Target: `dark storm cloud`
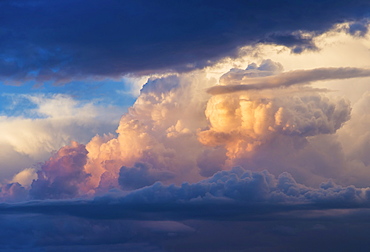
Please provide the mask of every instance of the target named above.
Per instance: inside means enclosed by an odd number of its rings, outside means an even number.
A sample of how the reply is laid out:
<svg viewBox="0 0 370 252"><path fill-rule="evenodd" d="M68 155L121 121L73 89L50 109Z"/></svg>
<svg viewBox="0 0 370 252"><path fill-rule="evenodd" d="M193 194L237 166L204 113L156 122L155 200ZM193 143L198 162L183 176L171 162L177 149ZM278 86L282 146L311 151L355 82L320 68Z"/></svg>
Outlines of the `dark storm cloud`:
<svg viewBox="0 0 370 252"><path fill-rule="evenodd" d="M119 175L118 182L123 189L131 190L141 188L145 186L149 186L153 184L157 181L164 181L173 177L174 177L174 173L166 172L151 171L151 165L147 163L139 163L134 164L134 167L124 167L126 166L121 167Z"/></svg>
<svg viewBox="0 0 370 252"><path fill-rule="evenodd" d="M2 27L0 31L0 75L2 80L11 82L29 80L67 82L73 79L92 77L112 77L127 73L149 73L157 71L170 70L184 71L205 66L225 56L235 57L240 46L261 42L282 44L291 47L294 52L315 48L310 36L301 36L300 30L311 32L311 36L323 32L339 21L362 20L367 17L370 3L364 0L350 1L337 0L321 1L274 1L270 0L256 1L193 1L139 1L93 0L88 2L79 0L55 1L38 0L28 1L8 1L0 1ZM354 34L363 33L365 28L352 25L350 33Z"/></svg>
<svg viewBox="0 0 370 252"><path fill-rule="evenodd" d="M267 172L250 172L237 167L232 170L219 172L210 178L193 184L184 183L182 186L166 185L159 183L133 191L127 194L117 190L93 199L53 200L32 201L0 205L0 249L7 251L16 251L20 249L31 251L61 251L65 250L82 251L105 251L109 250L128 251L220 251L233 249L237 250L260 251L323 251L327 248L356 248L356 252L370 247L365 234L370 225L362 220L370 217L369 200L369 188L341 187L330 180L315 188L305 186L296 182L289 173L283 173L277 177ZM312 241L320 241L321 246ZM341 236L340 242L336 241Z"/></svg>
<svg viewBox="0 0 370 252"><path fill-rule="evenodd" d="M146 187L124 194L118 190L93 199L55 200L31 201L23 203L0 205L0 213L34 213L56 215L60 214L93 219L122 219L145 220L184 220L188 219L231 220L244 220L273 218L277 218L276 214L292 211L301 211L368 208L370 191L366 189L357 188L353 186L343 187L329 180L318 188L308 187L298 183L294 179L289 173L283 173L277 177L266 171L262 172L254 172L246 171L240 168L235 168L230 171L218 172L211 178L192 184L185 183L180 186L171 185L166 186L159 182L151 186Z"/></svg>

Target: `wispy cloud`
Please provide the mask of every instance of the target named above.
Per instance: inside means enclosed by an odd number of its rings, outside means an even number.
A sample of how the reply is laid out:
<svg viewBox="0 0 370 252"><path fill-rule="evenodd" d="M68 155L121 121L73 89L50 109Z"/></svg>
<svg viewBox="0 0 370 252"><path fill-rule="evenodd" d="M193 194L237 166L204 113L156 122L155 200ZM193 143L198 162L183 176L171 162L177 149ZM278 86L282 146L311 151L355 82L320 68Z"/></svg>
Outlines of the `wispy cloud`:
<svg viewBox="0 0 370 252"><path fill-rule="evenodd" d="M237 75L233 72L228 73L223 79L222 85L215 86L208 89L207 92L213 95L231 93L240 91L257 90L269 89L274 88L292 86L290 85L308 84L315 81L332 80L365 77L370 76L370 69L352 68L348 67L346 68L321 68L309 70L298 70L286 72L271 76L259 77L250 77L249 69L239 71Z"/></svg>

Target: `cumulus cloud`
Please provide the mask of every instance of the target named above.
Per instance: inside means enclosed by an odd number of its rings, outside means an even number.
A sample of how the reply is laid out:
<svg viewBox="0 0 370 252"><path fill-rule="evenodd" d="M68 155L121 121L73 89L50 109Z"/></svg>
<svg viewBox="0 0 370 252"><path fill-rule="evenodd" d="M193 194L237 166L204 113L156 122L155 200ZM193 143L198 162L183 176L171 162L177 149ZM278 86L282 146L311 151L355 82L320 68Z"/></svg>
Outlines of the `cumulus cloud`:
<svg viewBox="0 0 370 252"><path fill-rule="evenodd" d="M326 174L307 169L302 160L306 160L305 156L311 153L311 144L306 138L328 134L334 134L350 117L350 106L347 100L339 99L330 99L322 94L302 94L289 94L273 97L266 97L254 94L232 94L213 96L207 103L206 116L209 121L209 128L198 132L198 140L205 145L214 148L223 148L227 151L224 155L224 167L239 165L259 170L266 169L277 172L282 172L288 170L301 179L313 178L312 172L325 178ZM319 156L312 160L320 160ZM305 177L299 173L305 173Z"/></svg>
<svg viewBox="0 0 370 252"><path fill-rule="evenodd" d="M25 236L25 242L14 246L22 249L31 248L34 241L40 246L50 248L62 242L67 249L84 248L96 240L99 245L129 250L130 246L142 248L159 248L165 251L184 246L191 241L203 244L200 238L212 232L226 239L238 249L246 246L245 238L226 235L236 228L243 236L256 238L259 234L249 235L245 225L239 227L234 224L253 221L256 229L267 226L266 220L274 220L275 225L269 224L270 233L263 232L257 239L286 236L294 240L295 234L335 230L335 220L347 221L358 216L358 211L369 212L369 188L337 183L348 173L343 165L344 159L336 134L350 118L351 106L344 98L334 98L314 89L304 90L292 87L274 92L256 90L245 93L233 93L210 96L205 88L214 86L217 81L206 77L203 71L192 73L173 75L148 79L135 103L121 119L116 134L96 135L85 145L74 142L62 148L41 165L31 185L27 187L34 170L26 170L16 175L11 183L2 184L1 191L0 218L14 212L19 216L34 216L34 221L29 221L24 229L13 228L12 232L24 232L28 228L35 229L46 216L52 222L37 234ZM234 70L223 76L219 81L242 80L247 73L251 79L278 76L284 70L280 64L267 60L260 65L250 64L247 71ZM84 243L80 243L69 234L86 233ZM317 220L330 217L333 222L324 226L318 225ZM46 229L55 234L45 241L40 238ZM303 224L293 227L286 224L287 220ZM71 222L71 225L57 225L62 222ZM285 246L277 242L270 247ZM247 242L252 249L257 245ZM367 108L365 103L357 108ZM219 225L221 220L224 224L223 229ZM183 243L180 247L175 241ZM214 250L218 245L209 249Z"/></svg>
<svg viewBox="0 0 370 252"><path fill-rule="evenodd" d="M135 203L171 203L180 205L184 202L194 206L206 204L217 204L217 201L221 201L227 205L241 202L247 205L253 205L261 203L270 204L287 204L294 208L305 208L305 204L312 204L315 208L336 207L344 208L361 205L368 207L368 189L355 188L354 186L343 187L330 180L321 184L319 188L313 188L297 183L290 174L285 172L276 177L267 171L259 172L246 171L237 167L229 171L225 171L219 172L208 179L192 184L185 183L180 186L165 186L159 183L153 185L133 192L123 198L123 202Z"/></svg>
<svg viewBox="0 0 370 252"><path fill-rule="evenodd" d="M14 95L7 95L12 98L14 107L11 111L15 116L0 116L0 129L2 133L0 137L0 144L3 150L0 159L4 165L0 173L3 178L11 179L14 173L43 161L49 157L52 151L57 150L63 146L68 144L73 140L85 143L89 141L91 137L99 133L113 132L120 115L119 113L111 112L111 108L99 105L93 101L86 102L76 100L69 96L60 94L48 95L44 94L24 95ZM25 108L20 113L17 108L18 104L23 104Z"/></svg>
<svg viewBox="0 0 370 252"><path fill-rule="evenodd" d="M370 120L369 112L370 104L370 96L369 92L365 92L360 99L353 105L353 109L350 122L349 120L338 132L338 142L343 150L343 155L345 158L344 162L346 167L345 174L341 180L345 183L349 183L367 187L368 181L370 161L368 153L370 146L370 137L368 127Z"/></svg>
<svg viewBox="0 0 370 252"><path fill-rule="evenodd" d="M84 170L84 166L87 161L87 151L84 145L72 141L71 146L63 147L41 166L41 170L37 171L37 179L32 182L30 192L31 197L37 199L51 198L54 199L72 198L80 195L79 190L80 183L84 183L89 175Z"/></svg>
<svg viewBox="0 0 370 252"><path fill-rule="evenodd" d="M29 198L28 191L20 184L16 182L14 183L12 183L1 185L0 190L0 202L16 202L29 200Z"/></svg>
<svg viewBox="0 0 370 252"><path fill-rule="evenodd" d="M370 147L370 135L367 129L367 126L370 122L369 107L370 109L370 92L365 92L357 103L353 106L352 120L347 123L340 132L340 136L344 144L344 147L349 156L349 158L353 160L355 159L359 161L363 162L364 165L369 166L370 162L369 156L365 153Z"/></svg>
<svg viewBox="0 0 370 252"><path fill-rule="evenodd" d="M153 171L150 164L142 163L137 163L132 167L124 167L126 166L121 167L119 174L118 182L123 189L128 189L130 190L152 185L157 181L164 181L175 176L169 172L159 172Z"/></svg>
<svg viewBox="0 0 370 252"><path fill-rule="evenodd" d="M179 185L185 181L194 183L223 170L229 170L235 166L260 171L267 169L275 175L288 171L301 183L316 185L329 178L341 180L347 174L340 144L332 136L349 120L351 109L349 102L344 99L330 97L314 89L304 90L292 87L274 92L256 90L245 93L234 93L211 96L205 92L205 87L215 86L216 80L207 78L204 70L188 74L171 75L149 79L142 89L137 101L121 119L117 131L117 136L109 134L94 137L85 145L75 143L62 148L40 167L37 177L31 185L30 194L32 198L71 198L79 196L101 195L116 188L131 190L149 186L158 181L168 185L172 183ZM261 78L280 78L283 68L280 64L266 59L260 65L250 64L246 70L232 70L220 78L220 82L241 81L246 78L257 81ZM73 105L55 113L61 102L69 98L64 97L39 106L35 112L51 117L70 118ZM28 187L36 174L27 169L14 177L12 181ZM316 79L316 71L302 71L310 79ZM347 69L335 69L345 71L342 75L347 76ZM34 97L35 102L45 97ZM82 109L80 118L86 113ZM325 148L331 149L325 155Z"/></svg>
<svg viewBox="0 0 370 252"><path fill-rule="evenodd" d="M333 134L349 119L350 107L348 101L341 99L330 99L314 90L307 93L289 92L277 94L271 93L230 94L210 97L203 93L199 93L199 81L193 76L181 75L151 80L144 86L141 94L129 113L122 117L118 130L119 136L101 145L106 151L100 150L100 155L104 153L109 154L109 166L100 161L100 167L104 166L116 168L100 168L107 171L111 170L112 175L108 177L117 179L120 166L132 167L135 162L141 162L150 163L153 169L159 171L168 171L184 176L188 176L186 180L199 180L200 176L209 176L220 170L228 169L235 165L248 166L255 155L260 156L260 152L274 153L274 149L286 149L286 145L291 146L289 150L293 153L298 152L297 145L302 145L307 137L323 134ZM260 66L251 63L246 71L250 79L257 79L263 76L278 75L284 68L279 64L266 59ZM243 79L246 73L235 71L221 77L220 82L232 79ZM204 82L205 78L198 75L198 79L203 80L202 85L211 85L213 81ZM181 182L176 176L168 181ZM270 149L269 145L280 142L282 143ZM278 171L282 172L285 164ZM191 146L185 150L183 146ZM115 160L111 155L118 156ZM125 144L130 141L130 146ZM102 155L96 160L101 160ZM276 157L276 161L282 158Z"/></svg>
<svg viewBox="0 0 370 252"><path fill-rule="evenodd" d="M0 212L5 213L15 210L21 212L51 214L57 212L75 216L97 219L130 219L159 220L168 218L174 220L205 218L211 219L240 217L241 218L255 216L260 208L260 214L274 214L285 211L333 209L369 208L369 188L344 187L336 184L331 180L324 182L317 188L306 186L297 182L290 173L284 172L276 177L267 171L255 172L236 167L228 171L220 171L209 178L195 183L184 183L179 186L171 185L167 186L159 182L143 188L135 190L127 194L118 191L91 199L83 200L75 200L32 202L21 204L5 204L0 206ZM87 212L82 210L91 209ZM93 210L90 206L95 206Z"/></svg>
<svg viewBox="0 0 370 252"><path fill-rule="evenodd" d="M249 64L247 68L245 70L243 69L232 68L230 71L222 75L219 82L224 85L238 84L246 78L251 78L255 79L257 77L264 77L274 75L282 72L283 71L283 67L280 63L267 59L268 60L263 60L259 66L255 63L253 63Z"/></svg>
<svg viewBox="0 0 370 252"><path fill-rule="evenodd" d="M213 249L229 243L236 247L257 247L262 245L283 250L287 240L294 241L308 233L307 244L325 234L326 239L336 238L345 225L346 234L343 239L348 244L358 244L358 237L368 225L359 224L357 217L366 218L370 215L369 188L357 188L353 186L340 186L329 180L316 187L311 187L298 183L290 174L285 172L276 176L267 171L255 172L237 168L227 171L218 172L209 178L195 183L184 183L179 186L171 185L167 186L159 182L149 186L127 193L117 190L101 196L86 200L77 199L33 201L21 203L0 203L0 218L7 231L0 231L0 238L7 241L0 245L2 249L12 248L19 249L48 248L60 247L64 249L85 250L96 244L90 249L111 248L118 248L127 250L160 248L165 251L180 251L184 248L189 249L188 242L193 241L205 248ZM203 240L212 234L212 240L218 235L223 242L214 246ZM348 229L357 233L354 237L348 238ZM267 238L277 240L271 244L264 242ZM235 236L235 230L241 231L242 236ZM284 236L284 243L277 242ZM294 244L288 247L296 249ZM83 232L84 239L79 238ZM33 233L28 230L38 230ZM318 236L311 235L318 232ZM338 221L341 226L338 230ZM302 240L298 247L302 246Z"/></svg>
<svg viewBox="0 0 370 252"><path fill-rule="evenodd" d="M331 152L326 155L324 149L339 144L331 138L322 136L335 134L350 117L351 107L346 99L330 97L314 89L305 90L289 88L275 92L268 92L261 90L245 93L234 93L211 96L205 92L205 87L215 86L216 80L207 78L203 70L189 74L173 75L150 79L143 87L137 101L121 119L117 131L117 136L110 134L95 137L77 152L83 156L83 162L76 167L73 161L63 163L64 169L79 172L81 176L76 175L74 180L70 180L71 175L57 174L64 153L69 161L72 154L62 149L41 167L37 179L32 185L31 191L35 198L39 197L37 187L44 188L56 192L39 198L74 197L78 195L101 195L115 188L132 190L151 185L159 180L166 185L173 183L179 185L184 181L197 182L222 170L228 170L235 166L239 166L257 171L267 169L277 175L287 170L302 183L316 185L326 179L331 178L338 179L344 176L345 169L336 158L342 155L340 147L330 148ZM220 81L241 80L247 76L252 81L281 75L283 70L281 64L266 60L259 65L250 64L245 71L232 71L221 77ZM316 78L315 71L303 71L309 80ZM44 174L46 169L54 172L50 175ZM335 69L344 71L343 75L347 76L347 69ZM57 194L64 191L63 196Z"/></svg>
<svg viewBox="0 0 370 252"><path fill-rule="evenodd" d="M144 1L90 1L88 6L81 1L5 1L0 2L6 23L0 32L0 46L4 49L0 56L0 81L12 84L61 84L80 79L95 81L110 78L120 78L129 72L135 77L155 73L142 88L136 102L120 119L116 134L109 133L118 120L110 108L95 102L78 101L67 95L13 95L15 103L20 99L25 111L17 110L15 115L0 117L1 172L11 174L0 186L0 250L55 251L210 251L223 250L274 251L363 250L370 247L366 235L370 225L362 220L370 217L369 160L366 152L370 147L367 127L369 102L368 92L352 109L347 99L332 97L327 91L306 85L314 82L370 76L370 72L358 63L345 63L359 68L320 68L285 72L281 63L265 60L260 64L250 63L246 69L246 58L236 63L231 62L245 45L276 44L296 57L305 50L318 51L315 41L338 22L346 22L336 28L363 42L368 32L368 3L364 1L296 1L284 2L264 0L253 3L238 1L184 1L179 3ZM219 74L203 67L212 65L222 58L235 67L218 79L209 78ZM23 163L42 160L56 148L48 160L31 167ZM289 70L301 67L298 58L293 59ZM365 43L358 55L368 49Z"/></svg>
<svg viewBox="0 0 370 252"><path fill-rule="evenodd" d="M118 186L117 181L121 167L126 166L122 171L134 166L138 162L150 164L152 170L162 174L173 173L173 178L167 181L180 183L184 180L194 181L201 179L196 163L197 154L201 152L202 146L197 139L197 131L199 127L204 127L208 124L203 114L206 101L204 92L200 92L204 86L212 86L216 80L207 79L203 73L178 76L172 75L165 77L150 79L144 86L136 102L121 119L117 130L118 138L96 137L86 145L89 159L85 169L92 174L90 181L91 189L98 187L102 190L110 189L111 185Z"/></svg>

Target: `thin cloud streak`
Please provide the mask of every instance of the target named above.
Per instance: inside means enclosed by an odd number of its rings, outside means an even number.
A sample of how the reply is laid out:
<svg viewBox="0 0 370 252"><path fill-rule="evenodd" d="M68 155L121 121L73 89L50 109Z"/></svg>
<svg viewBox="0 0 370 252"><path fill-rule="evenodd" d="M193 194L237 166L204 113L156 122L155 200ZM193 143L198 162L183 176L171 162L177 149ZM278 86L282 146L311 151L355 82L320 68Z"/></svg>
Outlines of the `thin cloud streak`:
<svg viewBox="0 0 370 252"><path fill-rule="evenodd" d="M224 82L225 85L220 85L212 87L207 90L208 94L215 95L233 93L241 91L270 89L275 88L293 86L291 85L308 84L317 81L329 80L344 79L364 77L370 76L370 69L355 68L347 67L345 68L320 68L309 70L298 70L282 73L272 76L251 78L247 76L236 78L231 77Z"/></svg>

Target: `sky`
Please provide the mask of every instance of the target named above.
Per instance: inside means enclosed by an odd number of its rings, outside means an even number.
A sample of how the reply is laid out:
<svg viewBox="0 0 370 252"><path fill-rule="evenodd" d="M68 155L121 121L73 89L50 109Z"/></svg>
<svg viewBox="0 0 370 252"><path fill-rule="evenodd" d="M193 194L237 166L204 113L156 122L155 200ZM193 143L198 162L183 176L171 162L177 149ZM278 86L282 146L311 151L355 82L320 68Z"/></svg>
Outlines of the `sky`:
<svg viewBox="0 0 370 252"><path fill-rule="evenodd" d="M0 5L0 221L0 251L174 251L369 251L370 179L370 2L366 0L314 0L198 1L98 0L1 0Z"/></svg>

